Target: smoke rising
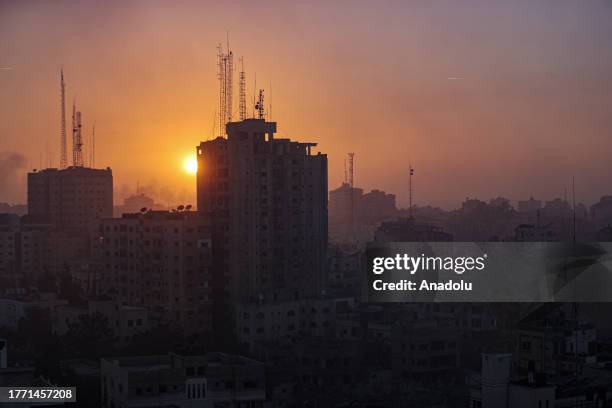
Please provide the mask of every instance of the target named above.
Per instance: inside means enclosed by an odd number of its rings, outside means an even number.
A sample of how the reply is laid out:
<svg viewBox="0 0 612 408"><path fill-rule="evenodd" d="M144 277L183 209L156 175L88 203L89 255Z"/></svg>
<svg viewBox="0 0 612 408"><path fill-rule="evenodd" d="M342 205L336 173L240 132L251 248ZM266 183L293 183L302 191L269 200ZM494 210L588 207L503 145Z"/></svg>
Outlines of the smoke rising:
<svg viewBox="0 0 612 408"><path fill-rule="evenodd" d="M27 165L27 160L22 154L12 151L0 151L0 202L23 202L25 194L25 169Z"/></svg>
<svg viewBox="0 0 612 408"><path fill-rule="evenodd" d="M15 152L0 152L0 192L6 188L6 183L8 183L13 177L17 175L19 171L25 168L27 162L25 157L19 153Z"/></svg>

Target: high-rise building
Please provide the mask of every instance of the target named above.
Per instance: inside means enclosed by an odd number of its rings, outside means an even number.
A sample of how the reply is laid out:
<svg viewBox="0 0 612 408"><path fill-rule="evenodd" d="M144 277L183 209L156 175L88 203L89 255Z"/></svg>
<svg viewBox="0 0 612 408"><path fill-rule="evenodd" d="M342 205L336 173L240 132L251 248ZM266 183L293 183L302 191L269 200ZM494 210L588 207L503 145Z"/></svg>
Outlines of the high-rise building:
<svg viewBox="0 0 612 408"><path fill-rule="evenodd" d="M296 300L320 296L323 289L327 242L327 155L311 152L316 143L304 143L274 137L276 123L258 119L248 119L226 124L227 138L220 137L200 144L197 148L198 162L197 195L198 210L211 221L213 238L213 297L219 301L227 297L235 302Z"/></svg>
<svg viewBox="0 0 612 408"><path fill-rule="evenodd" d="M176 323L188 331L210 331L209 282L211 259L211 244L208 224L200 214L194 211L171 212L167 211L149 211L145 213L125 214L121 217L101 220L99 232L95 240L95 256L101 268L101 286L100 293L124 304L147 307L150 319L159 323Z"/></svg>
<svg viewBox="0 0 612 408"><path fill-rule="evenodd" d="M113 213L113 180L111 168L96 169L81 167L70 167L62 170L51 168L28 173L28 214L45 218L51 223L59 226L85 228L97 219L111 217Z"/></svg>

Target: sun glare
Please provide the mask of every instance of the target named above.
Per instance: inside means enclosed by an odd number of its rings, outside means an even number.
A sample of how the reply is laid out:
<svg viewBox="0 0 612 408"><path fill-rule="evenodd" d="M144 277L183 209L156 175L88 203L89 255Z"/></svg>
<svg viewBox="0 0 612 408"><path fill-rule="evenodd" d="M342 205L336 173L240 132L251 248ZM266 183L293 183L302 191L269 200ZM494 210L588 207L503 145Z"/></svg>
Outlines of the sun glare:
<svg viewBox="0 0 612 408"><path fill-rule="evenodd" d="M186 158L185 158L183 163L183 167L185 172L191 175L195 175L197 172L198 166L197 159L194 157L190 156Z"/></svg>

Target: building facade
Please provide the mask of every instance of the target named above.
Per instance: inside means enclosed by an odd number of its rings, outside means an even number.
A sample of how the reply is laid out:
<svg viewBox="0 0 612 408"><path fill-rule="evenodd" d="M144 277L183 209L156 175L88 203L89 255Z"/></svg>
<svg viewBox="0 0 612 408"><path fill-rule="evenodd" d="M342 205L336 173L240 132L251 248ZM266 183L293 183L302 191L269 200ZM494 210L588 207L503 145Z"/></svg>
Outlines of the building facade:
<svg viewBox="0 0 612 408"><path fill-rule="evenodd" d="M200 356L183 356L175 354L157 356L125 357L114 359L103 359L101 363L101 406L106 408L159 406L183 408L215 408L219 407L238 408L262 408L265 400L265 375L264 364L248 358L220 353L208 353Z"/></svg>
<svg viewBox="0 0 612 408"><path fill-rule="evenodd" d="M215 299L230 299L234 302L295 300L321 295L324 281L327 241L327 155L311 152L315 144L275 138L276 123L258 119L247 119L241 122L227 123L227 137L204 142L197 147L198 162L197 195L198 211L212 221L214 271L213 282L213 295Z"/></svg>
<svg viewBox="0 0 612 408"><path fill-rule="evenodd" d="M100 293L125 304L145 307L150 311L149 319L161 323L174 322L186 329L197 331L210 330L209 285L211 261L211 243L209 225L199 213L190 211L180 212L151 211L144 213L124 214L122 218L102 220L95 241L96 258L101 266Z"/></svg>
<svg viewBox="0 0 612 408"><path fill-rule="evenodd" d="M92 221L113 216L113 180L111 168L96 169L81 167L71 167L60 170L52 168L28 173L28 214L45 218L50 223L64 227L86 228Z"/></svg>

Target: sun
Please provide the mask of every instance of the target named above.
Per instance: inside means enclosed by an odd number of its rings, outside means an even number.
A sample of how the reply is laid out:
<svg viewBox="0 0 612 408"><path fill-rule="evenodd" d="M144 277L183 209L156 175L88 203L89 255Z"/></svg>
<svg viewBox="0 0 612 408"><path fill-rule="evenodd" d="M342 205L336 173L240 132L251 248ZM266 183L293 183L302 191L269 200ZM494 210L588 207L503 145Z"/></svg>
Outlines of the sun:
<svg viewBox="0 0 612 408"><path fill-rule="evenodd" d="M198 167L198 163L196 158L192 156L189 156L184 159L183 164L183 168L185 172L191 175L193 175L197 174Z"/></svg>

